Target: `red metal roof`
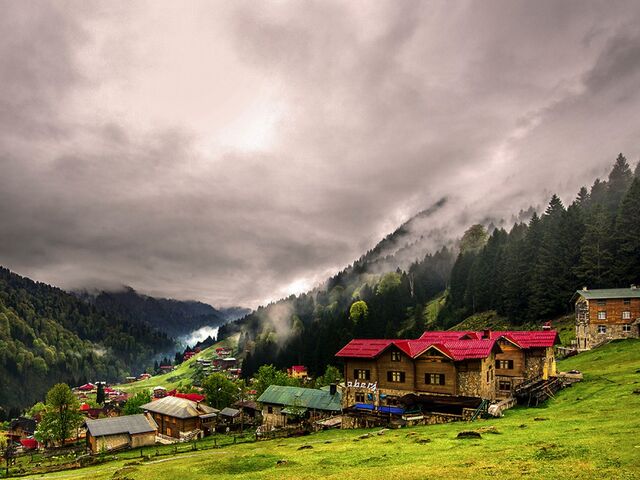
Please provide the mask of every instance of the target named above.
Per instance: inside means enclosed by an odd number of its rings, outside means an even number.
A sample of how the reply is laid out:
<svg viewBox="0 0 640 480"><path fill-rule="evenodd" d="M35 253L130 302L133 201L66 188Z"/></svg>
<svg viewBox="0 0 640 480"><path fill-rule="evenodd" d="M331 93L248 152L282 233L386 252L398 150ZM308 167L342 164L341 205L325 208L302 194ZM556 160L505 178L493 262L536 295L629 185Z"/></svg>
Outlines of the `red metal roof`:
<svg viewBox="0 0 640 480"><path fill-rule="evenodd" d="M305 366L301 365L295 365L291 367L290 370L294 372L306 372L307 370L307 368Z"/></svg>
<svg viewBox="0 0 640 480"><path fill-rule="evenodd" d="M538 348L551 347L556 344L560 343L557 331L553 330L534 330L530 331L489 331L491 339L497 339L500 337L505 337L519 345L522 348ZM482 331L477 333L482 336Z"/></svg>
<svg viewBox="0 0 640 480"><path fill-rule="evenodd" d="M522 348L535 348L550 347L559 342L559 338L556 330L518 331L492 331L488 330L484 332L464 331L427 331L418 340L362 339L353 339L335 355L339 357L348 358L375 358L390 346L394 345L409 357L415 358L430 348L435 348L454 360L476 359L489 357L497 339L504 337Z"/></svg>
<svg viewBox="0 0 640 480"><path fill-rule="evenodd" d="M379 339L353 339L344 347L340 351L336 353L336 357L361 358L374 358L390 345L393 343L393 340Z"/></svg>
<svg viewBox="0 0 640 480"><path fill-rule="evenodd" d="M175 396L177 398L181 398L189 400L196 402L200 402L204 401L205 397L204 395L193 393L175 393L175 394L171 396Z"/></svg>
<svg viewBox="0 0 640 480"><path fill-rule="evenodd" d="M445 355L454 360L458 361L467 359L486 358L490 354L496 340L479 340L475 339L469 340L459 340L435 342L421 339L415 340L378 340L356 339L350 342L335 355L339 357L356 358L375 358L385 350L389 346L394 345L409 357L415 358L431 348L435 348Z"/></svg>

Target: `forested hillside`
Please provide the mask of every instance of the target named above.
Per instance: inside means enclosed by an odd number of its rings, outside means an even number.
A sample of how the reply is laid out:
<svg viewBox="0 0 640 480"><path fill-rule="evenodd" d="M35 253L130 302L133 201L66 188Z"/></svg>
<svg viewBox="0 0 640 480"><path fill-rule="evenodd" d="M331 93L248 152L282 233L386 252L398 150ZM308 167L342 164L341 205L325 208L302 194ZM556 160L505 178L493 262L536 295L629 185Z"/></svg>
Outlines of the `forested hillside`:
<svg viewBox="0 0 640 480"><path fill-rule="evenodd" d="M571 311L570 298L577 288L625 287L640 282L640 189L639 166L633 174L624 156L619 155L607 181L596 180L590 189L581 188L575 200L566 208L555 194L542 216L534 215L528 224L515 224L509 233L501 228L493 231L483 248L460 252L452 271L447 307L440 312L440 321L447 326L451 326L467 316L477 312L495 310L515 324L546 319Z"/></svg>
<svg viewBox="0 0 640 480"><path fill-rule="evenodd" d="M299 362L307 365L313 374L321 374L326 364L334 362L334 353L353 337L378 337L417 336L426 328L449 328L476 312L495 310L513 325L547 320L571 310L570 300L574 291L584 285L594 288L606 286L625 286L640 281L640 236L636 233L640 220L640 183L637 166L635 176L624 157L619 155L607 180L596 180L590 189L583 187L567 209L555 194L542 216L534 213L528 223L515 223L509 232L501 228L491 230L480 224L471 226L457 244L443 247L435 253L422 252L422 258L403 269L403 253L411 249L414 256L424 236L416 237L412 219L349 267L332 278L321 288L262 307L245 318L220 328L219 338L240 333L240 347L246 352L244 374L250 376L261 364L272 363L282 368ZM446 290L446 303L434 302L437 320L426 326L428 301ZM422 220L435 212L436 208L416 215Z"/></svg>
<svg viewBox="0 0 640 480"><path fill-rule="evenodd" d="M143 324L130 322L118 316L104 314L92 306L57 288L22 277L0 267L0 386L0 414L31 404L40 399L50 386L60 381L76 384L86 379L117 380L128 370L136 370L150 360L153 355L171 348L173 343L167 336Z"/></svg>
<svg viewBox="0 0 640 480"><path fill-rule="evenodd" d="M205 303L194 301L181 301L163 298L156 298L140 294L130 287L126 287L119 291L81 292L75 293L79 298L94 305L100 310L110 314L114 314L126 319L133 323L142 323L166 333L170 336L175 337L186 335L203 326L217 327L228 321L228 313L220 311ZM231 309L230 314L236 313L235 309Z"/></svg>

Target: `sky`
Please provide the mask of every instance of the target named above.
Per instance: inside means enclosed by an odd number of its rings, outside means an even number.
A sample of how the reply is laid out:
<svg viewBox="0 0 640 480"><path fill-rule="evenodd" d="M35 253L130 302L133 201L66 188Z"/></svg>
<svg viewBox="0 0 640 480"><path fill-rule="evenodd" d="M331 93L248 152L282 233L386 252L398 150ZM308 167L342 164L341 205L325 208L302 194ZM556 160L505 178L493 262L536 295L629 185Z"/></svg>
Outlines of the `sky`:
<svg viewBox="0 0 640 480"><path fill-rule="evenodd" d="M253 306L310 288L350 263L412 215L446 199L424 228L444 228L453 237L487 216L506 218L531 205L544 207L553 192L570 203L580 186L606 176L619 151L635 166L640 154L640 3L617 1L282 1L66 1L0 0L0 264L21 274L68 289L133 287L146 294L205 301L218 306Z"/></svg>

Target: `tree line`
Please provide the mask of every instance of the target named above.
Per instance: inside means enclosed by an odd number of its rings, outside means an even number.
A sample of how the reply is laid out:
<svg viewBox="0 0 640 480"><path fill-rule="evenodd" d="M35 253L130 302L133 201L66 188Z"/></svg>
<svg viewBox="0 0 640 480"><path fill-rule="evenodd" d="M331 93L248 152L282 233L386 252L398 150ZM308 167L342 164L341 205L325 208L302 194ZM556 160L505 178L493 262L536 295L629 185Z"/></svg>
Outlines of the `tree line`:
<svg viewBox="0 0 640 480"><path fill-rule="evenodd" d="M482 226L477 225L470 229L480 241L468 246L461 245L461 250L452 269L447 305L440 313L440 321L445 326L451 326L473 313L494 310L516 325L549 319L572 310L570 300L575 290L583 287L594 288L628 287L640 281L640 190L639 165L633 173L624 155L619 154L606 181L596 179L590 189L582 187L573 202L566 208L557 195L553 195L544 213L538 216L535 212L528 224L516 223L509 232L496 228L488 237Z"/></svg>

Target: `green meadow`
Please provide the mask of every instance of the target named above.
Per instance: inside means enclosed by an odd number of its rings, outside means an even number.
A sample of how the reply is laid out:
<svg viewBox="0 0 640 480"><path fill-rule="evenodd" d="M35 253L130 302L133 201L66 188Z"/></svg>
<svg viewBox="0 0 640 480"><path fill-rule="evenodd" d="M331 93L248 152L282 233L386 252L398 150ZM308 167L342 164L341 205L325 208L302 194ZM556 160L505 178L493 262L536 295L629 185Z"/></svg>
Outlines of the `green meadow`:
<svg viewBox="0 0 640 480"><path fill-rule="evenodd" d="M560 392L543 407L510 409L503 418L383 431L379 429L361 430L329 431L302 437L233 445L198 451L188 450L177 455L149 455L140 460L134 451L121 458L98 466L46 475L52 479L176 479L185 480L209 478L224 479L449 479L485 478L572 479L640 479L640 340L616 341L593 351L559 362L560 368L565 371L575 369L584 372L584 381ZM456 439L457 433L473 429L481 433L481 439Z"/></svg>

